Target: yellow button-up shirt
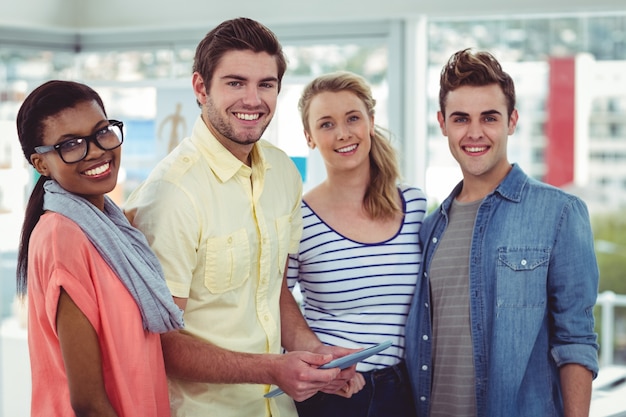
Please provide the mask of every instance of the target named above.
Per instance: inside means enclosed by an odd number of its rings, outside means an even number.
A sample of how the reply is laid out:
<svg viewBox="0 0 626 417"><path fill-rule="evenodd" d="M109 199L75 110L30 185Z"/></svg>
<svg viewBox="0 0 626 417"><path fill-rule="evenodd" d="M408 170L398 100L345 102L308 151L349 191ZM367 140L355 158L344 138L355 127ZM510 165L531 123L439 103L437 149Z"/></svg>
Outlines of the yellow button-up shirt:
<svg viewBox="0 0 626 417"><path fill-rule="evenodd" d="M187 299L185 314L185 331L218 346L235 351L258 353L281 353L279 300L284 269L288 253L297 253L302 230L300 206L302 190L300 175L290 158L281 150L263 140L256 143L251 153L251 167L246 166L221 145L199 117L190 138L186 139L155 168L146 181L133 192L125 206L126 216L144 233L161 262L169 288L174 296ZM269 386L254 384L212 384L170 380L170 397L174 416L196 416L200 415L262 417L297 416L293 402L286 394L270 400L262 398Z"/></svg>

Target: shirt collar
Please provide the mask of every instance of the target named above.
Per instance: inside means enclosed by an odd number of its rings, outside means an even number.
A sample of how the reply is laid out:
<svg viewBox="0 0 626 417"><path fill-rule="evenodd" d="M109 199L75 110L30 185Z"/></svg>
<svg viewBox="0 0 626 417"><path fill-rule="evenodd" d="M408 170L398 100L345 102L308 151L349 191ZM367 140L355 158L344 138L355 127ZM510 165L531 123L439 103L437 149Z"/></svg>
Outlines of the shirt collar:
<svg viewBox="0 0 626 417"><path fill-rule="evenodd" d="M247 176L250 176L252 170L262 172L270 168L264 155L261 144L262 140L257 141L254 145L250 154L252 167L249 167L237 158L217 140L208 128L201 117L199 116L194 125L191 140L207 161L212 170L219 179L223 182L228 181L240 171Z"/></svg>
<svg viewBox="0 0 626 417"><path fill-rule="evenodd" d="M517 163L513 163L512 168L506 176L496 188L493 192L486 196L485 199L496 193L513 202L520 202L522 193L523 190L528 181L528 177L519 166ZM460 181L446 199L442 205L442 210L448 211L454 198L462 191L463 181Z"/></svg>
<svg viewBox="0 0 626 417"><path fill-rule="evenodd" d="M510 171L494 191L502 196L502 197L514 202L520 202L523 190L528 181L528 177L519 166L517 163L513 163Z"/></svg>

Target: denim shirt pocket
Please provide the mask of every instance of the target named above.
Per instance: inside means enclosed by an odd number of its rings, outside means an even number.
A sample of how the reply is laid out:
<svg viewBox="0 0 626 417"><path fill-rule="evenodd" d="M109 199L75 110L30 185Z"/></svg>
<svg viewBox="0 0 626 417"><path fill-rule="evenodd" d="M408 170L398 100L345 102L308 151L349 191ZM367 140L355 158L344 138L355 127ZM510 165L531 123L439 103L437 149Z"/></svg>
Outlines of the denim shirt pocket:
<svg viewBox="0 0 626 417"><path fill-rule="evenodd" d="M550 248L528 248L504 247L498 249L498 261L496 266L497 284L497 307L502 308L510 307L521 308L545 307L547 300L546 286L550 252Z"/></svg>
<svg viewBox="0 0 626 417"><path fill-rule="evenodd" d="M248 279L250 272L250 251L247 233L245 229L240 229L230 234L211 238L206 241L205 270L205 285L210 292L214 294L224 293L239 287Z"/></svg>

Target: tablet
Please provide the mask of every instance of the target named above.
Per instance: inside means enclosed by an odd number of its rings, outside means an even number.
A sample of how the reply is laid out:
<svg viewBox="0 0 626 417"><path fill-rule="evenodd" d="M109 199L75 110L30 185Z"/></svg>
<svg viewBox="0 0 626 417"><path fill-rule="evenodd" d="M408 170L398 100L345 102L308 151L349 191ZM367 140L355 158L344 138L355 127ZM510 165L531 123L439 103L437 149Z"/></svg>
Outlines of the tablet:
<svg viewBox="0 0 626 417"><path fill-rule="evenodd" d="M386 349L392 345L391 339L368 348L333 360L319 367L321 369L327 369L336 368L345 369L365 359ZM265 398L271 398L283 393L282 389L277 388L264 395Z"/></svg>

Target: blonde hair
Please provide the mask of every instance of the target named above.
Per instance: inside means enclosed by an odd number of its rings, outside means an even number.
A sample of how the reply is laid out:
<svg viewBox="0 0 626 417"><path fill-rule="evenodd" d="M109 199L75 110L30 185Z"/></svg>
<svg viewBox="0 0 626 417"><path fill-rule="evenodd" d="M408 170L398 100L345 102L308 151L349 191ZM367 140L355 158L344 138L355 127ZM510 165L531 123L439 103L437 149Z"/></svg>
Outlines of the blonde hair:
<svg viewBox="0 0 626 417"><path fill-rule="evenodd" d="M373 219L388 219L403 213L397 202L397 183L400 177L396 153L383 129L376 125L374 125L374 134L371 139L370 162L370 182L363 200L364 209ZM298 103L298 108L300 112L304 130L310 134L309 116L310 104L315 95L325 92L335 92L348 91L353 93L364 103L369 116L374 116L376 100L372 96L371 89L363 77L347 71L340 71L323 75L318 77L305 86Z"/></svg>

